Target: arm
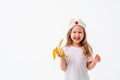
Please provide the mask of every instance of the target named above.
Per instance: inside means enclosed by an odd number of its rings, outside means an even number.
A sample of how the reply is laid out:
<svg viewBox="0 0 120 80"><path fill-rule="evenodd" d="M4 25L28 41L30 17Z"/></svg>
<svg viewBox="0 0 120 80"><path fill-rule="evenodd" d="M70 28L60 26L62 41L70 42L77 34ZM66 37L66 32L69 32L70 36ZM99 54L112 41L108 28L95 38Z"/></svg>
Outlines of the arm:
<svg viewBox="0 0 120 80"><path fill-rule="evenodd" d="M100 56L98 55L96 55L94 59L93 60L93 61L87 63L87 69L89 70L93 69L96 65L96 63L100 62Z"/></svg>
<svg viewBox="0 0 120 80"><path fill-rule="evenodd" d="M59 52L57 52L57 56L60 57L60 66L63 71L66 71L67 65L64 53L61 49L62 52ZM61 53L62 53L62 57L61 54ZM60 49L60 48L59 47L59 49Z"/></svg>
<svg viewBox="0 0 120 80"><path fill-rule="evenodd" d="M63 71L66 71L67 65L66 61L64 57L61 57L60 66Z"/></svg>

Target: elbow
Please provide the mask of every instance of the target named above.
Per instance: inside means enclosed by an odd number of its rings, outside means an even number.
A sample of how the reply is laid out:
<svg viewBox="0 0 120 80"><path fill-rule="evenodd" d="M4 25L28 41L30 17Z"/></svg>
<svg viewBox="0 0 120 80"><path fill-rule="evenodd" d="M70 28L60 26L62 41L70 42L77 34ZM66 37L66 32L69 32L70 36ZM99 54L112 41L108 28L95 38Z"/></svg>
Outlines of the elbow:
<svg viewBox="0 0 120 80"><path fill-rule="evenodd" d="M91 65L88 65L87 68L88 70L92 70L95 66Z"/></svg>
<svg viewBox="0 0 120 80"><path fill-rule="evenodd" d="M91 70L93 68L87 67L88 70Z"/></svg>
<svg viewBox="0 0 120 80"><path fill-rule="evenodd" d="M66 71L66 69L62 69L62 71Z"/></svg>
<svg viewBox="0 0 120 80"><path fill-rule="evenodd" d="M66 67L61 67L62 72L63 71L66 71Z"/></svg>
<svg viewBox="0 0 120 80"><path fill-rule="evenodd" d="M88 70L91 70L93 68L93 64L92 66L90 61L89 64L88 62L86 66Z"/></svg>
<svg viewBox="0 0 120 80"><path fill-rule="evenodd" d="M67 67L67 65L61 65L61 69L62 71L66 71Z"/></svg>

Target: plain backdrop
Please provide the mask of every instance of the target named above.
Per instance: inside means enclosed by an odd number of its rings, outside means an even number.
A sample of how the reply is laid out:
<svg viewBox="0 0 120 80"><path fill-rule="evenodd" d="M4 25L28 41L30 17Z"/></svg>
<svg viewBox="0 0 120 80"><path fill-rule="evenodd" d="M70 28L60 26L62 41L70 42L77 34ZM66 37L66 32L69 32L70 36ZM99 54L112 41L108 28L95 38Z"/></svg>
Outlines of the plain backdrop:
<svg viewBox="0 0 120 80"><path fill-rule="evenodd" d="M64 41L62 45L64 46L66 36L69 26L68 24L71 18L80 18L86 23L87 27L86 26L87 37L88 41L93 48L94 52L95 53L99 54L101 57L101 62L97 64L97 65L94 69L89 71L90 79L93 80L120 80L119 73L120 75L120 46L120 35L119 37L120 31L120 1L118 0L1 0L0 3L0 80L64 80L64 73L60 68L59 59L57 56L56 60L53 60L52 53L53 48L57 45L58 41L62 38L64 38Z"/></svg>

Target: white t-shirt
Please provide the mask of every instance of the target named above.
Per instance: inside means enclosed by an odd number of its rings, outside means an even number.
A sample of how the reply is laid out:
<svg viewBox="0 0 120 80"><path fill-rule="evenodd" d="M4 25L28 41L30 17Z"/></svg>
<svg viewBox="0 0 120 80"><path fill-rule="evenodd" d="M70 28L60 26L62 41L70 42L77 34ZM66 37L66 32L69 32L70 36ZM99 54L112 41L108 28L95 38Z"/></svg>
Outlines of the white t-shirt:
<svg viewBox="0 0 120 80"><path fill-rule="evenodd" d="M66 60L67 64L67 68L65 74L65 80L89 80L89 76L87 72L87 70L86 63L93 60L93 57L86 58L83 54L82 49L77 47L69 46L71 47L66 47L63 49L65 54L67 55Z"/></svg>

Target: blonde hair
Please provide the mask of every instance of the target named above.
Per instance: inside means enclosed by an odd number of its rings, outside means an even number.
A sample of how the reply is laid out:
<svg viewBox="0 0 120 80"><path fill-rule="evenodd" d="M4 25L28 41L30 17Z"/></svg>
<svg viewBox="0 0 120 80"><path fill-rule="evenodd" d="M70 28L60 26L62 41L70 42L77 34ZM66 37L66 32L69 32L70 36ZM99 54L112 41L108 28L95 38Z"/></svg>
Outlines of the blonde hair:
<svg viewBox="0 0 120 80"><path fill-rule="evenodd" d="M84 47L83 48L83 52L85 57L87 57L87 58L91 56L92 48L89 44L87 40L87 36L86 33L85 28L81 27L83 28L84 35L83 39L80 43L80 46ZM71 33L74 26L68 31L68 32L66 36L67 40L66 45L64 46L68 47L72 45L73 43L72 39L71 38Z"/></svg>

